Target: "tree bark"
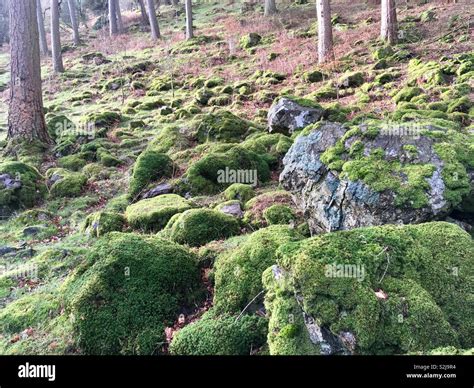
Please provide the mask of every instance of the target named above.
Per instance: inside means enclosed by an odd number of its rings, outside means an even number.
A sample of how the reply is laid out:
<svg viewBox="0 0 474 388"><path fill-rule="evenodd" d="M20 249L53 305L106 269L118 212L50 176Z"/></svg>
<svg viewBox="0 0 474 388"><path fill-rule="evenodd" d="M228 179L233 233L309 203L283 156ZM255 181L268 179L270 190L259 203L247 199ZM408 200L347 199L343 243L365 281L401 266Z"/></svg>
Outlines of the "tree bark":
<svg viewBox="0 0 474 388"><path fill-rule="evenodd" d="M269 16L273 15L278 12L276 7L276 3L275 0L265 0L264 12L264 16Z"/></svg>
<svg viewBox="0 0 474 388"><path fill-rule="evenodd" d="M154 0L147 0L148 11L151 30L152 39L155 40L159 39L161 37L157 18L155 9Z"/></svg>
<svg viewBox="0 0 474 388"><path fill-rule="evenodd" d="M396 4L395 0L382 0L381 5L381 39L385 41L390 45L397 43L397 23L396 8Z"/></svg>
<svg viewBox="0 0 474 388"><path fill-rule="evenodd" d="M117 18L116 9L116 1L114 0L108 0L109 22L109 28L110 36L112 36L118 34Z"/></svg>
<svg viewBox="0 0 474 388"><path fill-rule="evenodd" d="M70 19L73 31L73 39L75 46L80 45L80 39L78 21L76 11L75 0L68 0L68 4Z"/></svg>
<svg viewBox="0 0 474 388"><path fill-rule="evenodd" d="M149 21L145 6L143 0L138 0L139 8L140 6L141 16L141 21L143 25L148 25L149 23Z"/></svg>
<svg viewBox="0 0 474 388"><path fill-rule="evenodd" d="M41 0L36 0L37 6L36 4L37 16L37 21L39 33L39 42L41 54L44 56L48 56L49 54L48 44L47 42L45 29L44 22L41 5Z"/></svg>
<svg viewBox="0 0 474 388"><path fill-rule="evenodd" d="M317 0L316 4L317 6L318 32L318 62L321 64L330 61L334 59L333 44L333 40L331 20L330 0Z"/></svg>
<svg viewBox="0 0 474 388"><path fill-rule="evenodd" d="M24 142L39 142L45 145L53 143L47 131L44 117L41 84L41 76L39 42L39 36L37 20L36 1L32 0L24 1L10 0L9 14L11 43L10 48L10 67L11 73L10 96L8 119L8 138L9 144L18 144Z"/></svg>
<svg viewBox="0 0 474 388"><path fill-rule="evenodd" d="M194 36L193 25L192 4L192 0L185 0L186 23L186 39L188 40L193 38Z"/></svg>
<svg viewBox="0 0 474 388"><path fill-rule="evenodd" d="M61 49L60 35L59 20L59 7L58 0L52 0L50 5L51 9L51 32L52 48L53 68L55 72L64 72L64 68L63 63Z"/></svg>
<svg viewBox="0 0 474 388"><path fill-rule="evenodd" d="M120 0L114 0L116 1L116 5L115 5L117 21L117 26L119 33L123 33L124 31L124 27L123 22L120 5Z"/></svg>

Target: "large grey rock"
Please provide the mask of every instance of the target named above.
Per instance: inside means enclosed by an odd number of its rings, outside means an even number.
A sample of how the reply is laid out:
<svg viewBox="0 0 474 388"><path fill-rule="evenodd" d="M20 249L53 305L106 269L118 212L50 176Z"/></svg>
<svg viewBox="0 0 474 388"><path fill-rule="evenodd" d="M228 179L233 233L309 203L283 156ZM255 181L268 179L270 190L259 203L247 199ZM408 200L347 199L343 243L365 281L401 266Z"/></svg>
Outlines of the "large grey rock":
<svg viewBox="0 0 474 388"><path fill-rule="evenodd" d="M282 133L287 135L291 134L296 130L301 129L309 125L318 121L323 117L324 111L322 108L313 108L301 106L296 102L288 98L279 98L271 107L268 113L268 126L269 132L275 132Z"/></svg>
<svg viewBox="0 0 474 388"><path fill-rule="evenodd" d="M173 191L173 186L168 183L162 183L147 192L143 195L143 198L147 199L148 198L152 198L160 195L172 193Z"/></svg>
<svg viewBox="0 0 474 388"><path fill-rule="evenodd" d="M344 143L347 150L357 140L362 141L364 158L376 149L384 149L384 160L400 162L403 166L409 163L416 164L431 164L434 168L432 175L425 178L428 184L424 192L427 202L421 206L413 206L412 202L400 204L397 200L397 193L389 189L376 191L361 180L351 181L339 172L330 168L321 161L321 155L332 146L347 132L348 128L334 123L322 123L320 127L306 136L299 136L283 160L284 168L280 176L281 185L293 194L295 202L307 218L312 234L383 224L404 224L425 222L431 220L444 218L453 210L453 206L445 197L446 186L443 177L444 162L433 149L434 139L425 135L413 136L389 135L382 131L374 138L363 138L359 135L350 137ZM407 156L406 145L415 146L418 151L416 155ZM406 180L406 176L401 174L399 179ZM342 159L348 156L342 155Z"/></svg>

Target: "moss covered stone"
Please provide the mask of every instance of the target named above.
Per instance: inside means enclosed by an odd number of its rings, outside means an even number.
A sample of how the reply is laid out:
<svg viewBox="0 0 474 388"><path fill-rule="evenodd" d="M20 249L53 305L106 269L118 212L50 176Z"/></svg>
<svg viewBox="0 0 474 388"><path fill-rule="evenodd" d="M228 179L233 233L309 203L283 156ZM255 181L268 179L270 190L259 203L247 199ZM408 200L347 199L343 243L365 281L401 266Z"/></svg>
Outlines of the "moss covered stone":
<svg viewBox="0 0 474 388"><path fill-rule="evenodd" d="M170 346L170 353L173 355L191 355L195 356L200 355L250 355L252 351L261 347L266 343L267 320L258 316L244 315L237 320L235 316L227 315L217 316L212 310L205 313L198 321L186 326L176 333Z"/></svg>
<svg viewBox="0 0 474 388"><path fill-rule="evenodd" d="M239 183L234 183L227 188L224 192L224 195L227 200L238 200L245 203L255 196L255 193L251 185Z"/></svg>
<svg viewBox="0 0 474 388"><path fill-rule="evenodd" d="M213 152L209 153L190 166L185 175L186 188L193 193L206 194L211 194L219 192L234 183L238 183L255 184L268 181L270 177L269 167L266 161L259 155L240 146L234 146L230 149L223 152Z"/></svg>
<svg viewBox="0 0 474 388"><path fill-rule="evenodd" d="M258 133L248 136L242 144L243 147L258 154L264 158L271 167L277 166L292 145L292 139L280 133Z"/></svg>
<svg viewBox="0 0 474 388"><path fill-rule="evenodd" d="M152 198L142 200L127 207L125 214L128 223L135 229L154 230L159 230L165 227L168 222L173 215L183 212L191 208L191 206L187 200L175 194L165 194Z"/></svg>
<svg viewBox="0 0 474 388"><path fill-rule="evenodd" d="M76 197L80 195L84 186L87 182L87 178L84 174L77 172L72 172L64 169L58 168L54 168L47 171L46 174L50 187L49 189L51 197Z"/></svg>
<svg viewBox="0 0 474 388"><path fill-rule="evenodd" d="M276 266L267 270L263 277L267 291L266 305L270 315L269 345L271 354L326 354L331 353L384 354L398 354L418 351L425 352L441 346L471 347L473 335L471 297L469 293L469 280L473 273L474 245L470 236L456 225L440 222L419 225L371 227L327 234L280 247ZM327 333L321 338L314 335L316 329ZM294 319L288 320L288 311ZM314 336L312 344L309 340L310 335ZM306 320L300 319L304 311Z"/></svg>
<svg viewBox="0 0 474 388"><path fill-rule="evenodd" d="M91 237L100 237L105 234L110 232L117 231L121 231L125 224L125 219L123 215L117 213L102 211L96 213L90 214L86 219L83 226L83 230Z"/></svg>
<svg viewBox="0 0 474 388"><path fill-rule="evenodd" d="M278 190L261 194L253 198L246 203L245 206L244 222L248 223L254 227L262 227L268 224L265 218L264 213L266 209L274 205L279 205L294 206L292 198L290 193L282 190Z"/></svg>
<svg viewBox="0 0 474 388"><path fill-rule="evenodd" d="M171 240L181 244L185 244L191 246L199 246L204 245L210 241L224 239L239 233L239 222L233 217L211 209L190 209L172 218L166 228L169 229L169 236Z"/></svg>
<svg viewBox="0 0 474 388"><path fill-rule="evenodd" d="M240 46L245 49L248 49L257 46L260 42L262 38L259 34L255 33L249 33L241 37L240 42Z"/></svg>
<svg viewBox="0 0 474 388"><path fill-rule="evenodd" d="M276 249L281 245L292 241L296 241L302 238L297 232L287 226L279 225L275 225L255 232L247 239L235 250L225 254L218 259L215 265L215 285L214 306L218 312L238 313L262 291L262 286L261 277L264 270L275 263L276 258L275 253Z"/></svg>
<svg viewBox="0 0 474 388"><path fill-rule="evenodd" d="M420 95L423 91L421 88L417 87L406 87L402 89L393 97L393 98L396 103L403 102L407 102L411 101L414 97Z"/></svg>
<svg viewBox="0 0 474 388"><path fill-rule="evenodd" d="M173 162L169 156L163 153L150 149L144 151L138 158L134 166L131 182L130 181L129 194L130 198L134 198L140 194L150 183L165 177L169 177L172 175L174 166Z"/></svg>
<svg viewBox="0 0 474 388"><path fill-rule="evenodd" d="M268 225L273 225L282 224L286 225L296 221L296 214L292 208L286 205L277 204L269 207L264 210L263 215Z"/></svg>
<svg viewBox="0 0 474 388"><path fill-rule="evenodd" d="M204 116L197 126L197 137L200 142L203 143L209 140L212 140L224 142L231 142L240 140L244 138L246 133L252 125L251 123L238 117L229 111L222 110L214 113L210 113Z"/></svg>
<svg viewBox="0 0 474 388"><path fill-rule="evenodd" d="M43 199L47 191L44 179L36 169L27 164L20 162L5 162L0 164L0 215L4 217L9 215L14 211L20 209L30 208Z"/></svg>
<svg viewBox="0 0 474 388"><path fill-rule="evenodd" d="M171 324L179 314L180 309L197 302L200 288L200 278L196 257L178 244L156 238L145 238L138 235L114 232L99 240L90 253L87 261L74 272L64 286L66 303L69 310L74 318L73 323L79 345L85 354L159 354L164 337L164 327Z"/></svg>

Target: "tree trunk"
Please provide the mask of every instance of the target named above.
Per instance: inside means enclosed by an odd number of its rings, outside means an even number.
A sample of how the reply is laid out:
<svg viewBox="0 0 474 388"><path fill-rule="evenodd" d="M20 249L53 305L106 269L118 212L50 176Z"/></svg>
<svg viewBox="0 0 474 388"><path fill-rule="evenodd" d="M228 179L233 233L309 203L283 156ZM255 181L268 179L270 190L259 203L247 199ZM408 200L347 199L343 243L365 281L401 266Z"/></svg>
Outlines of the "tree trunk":
<svg viewBox="0 0 474 388"><path fill-rule="evenodd" d="M112 36L118 34L117 20L116 9L116 1L114 0L108 0L109 14L109 28L110 36Z"/></svg>
<svg viewBox="0 0 474 388"><path fill-rule="evenodd" d="M276 4L275 0L265 0L264 15L265 16L269 16L273 15L278 12L277 11Z"/></svg>
<svg viewBox="0 0 474 388"><path fill-rule="evenodd" d="M186 39L188 40L194 38L193 25L192 4L192 0L185 0L186 23Z"/></svg>
<svg viewBox="0 0 474 388"><path fill-rule="evenodd" d="M318 62L321 64L334 59L333 44L332 28L331 23L331 17L330 0L317 0L317 9L318 31Z"/></svg>
<svg viewBox="0 0 474 388"><path fill-rule="evenodd" d="M117 23L118 31L121 33L125 32L124 31L124 27L123 22L120 5L120 0L115 0L116 2L115 8L116 10Z"/></svg>
<svg viewBox="0 0 474 388"><path fill-rule="evenodd" d="M148 11L151 30L152 39L155 40L159 39L161 37L157 18L155 9L154 0L147 0Z"/></svg>
<svg viewBox="0 0 474 388"><path fill-rule="evenodd" d="M64 68L62 58L60 37L59 18L59 9L58 0L52 0L50 5L51 9L51 34L52 48L53 68L55 72L64 72Z"/></svg>
<svg viewBox="0 0 474 388"><path fill-rule="evenodd" d="M143 0L138 0L139 8L140 6L141 16L141 21L143 25L148 25L149 22L148 17L145 6Z"/></svg>
<svg viewBox="0 0 474 388"><path fill-rule="evenodd" d="M25 1L11 0L9 6L10 34L11 41L10 52L11 56L10 61L11 79L8 121L8 138L9 144L18 144L24 142L40 142L46 145L53 143L47 132L44 116L41 83L41 76L38 26L37 22L36 1Z"/></svg>
<svg viewBox="0 0 474 388"><path fill-rule="evenodd" d="M397 26L396 5L395 0L382 0L381 7L381 39L387 42L391 45L397 43Z"/></svg>
<svg viewBox="0 0 474 388"><path fill-rule="evenodd" d="M48 56L49 54L48 44L47 42L45 29L43 15L41 5L41 0L36 0L37 6L36 4L37 16L37 21L39 32L39 42L41 54L44 56Z"/></svg>
<svg viewBox="0 0 474 388"><path fill-rule="evenodd" d="M79 29L76 11L75 0L68 0L68 4L70 19L73 31L73 39L74 43L76 46L80 45L80 40Z"/></svg>

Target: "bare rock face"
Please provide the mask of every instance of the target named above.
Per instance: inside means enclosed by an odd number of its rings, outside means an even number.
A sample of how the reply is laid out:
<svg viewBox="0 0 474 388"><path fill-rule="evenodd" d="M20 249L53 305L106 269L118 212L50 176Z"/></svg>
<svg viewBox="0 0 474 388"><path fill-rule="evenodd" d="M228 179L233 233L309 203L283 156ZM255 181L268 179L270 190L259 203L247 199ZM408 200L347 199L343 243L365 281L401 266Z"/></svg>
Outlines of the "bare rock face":
<svg viewBox="0 0 474 388"><path fill-rule="evenodd" d="M334 123L324 123L307 135L298 137L283 160L284 169L280 176L281 184L294 195L295 202L307 218L312 233L318 233L384 224L401 224L418 223L443 218L459 205L462 197L468 197L472 189L473 176L468 167L452 160L444 161L436 150L439 142L435 136L430 136L431 127L424 127L415 135L397 127L396 131L366 127L350 128ZM458 170L450 175L454 164Z"/></svg>
<svg viewBox="0 0 474 388"><path fill-rule="evenodd" d="M287 135L291 134L296 130L301 129L309 125L318 121L323 117L324 111L322 108L317 108L307 107L300 105L296 102L288 98L279 98L271 107L268 114L268 124L269 132L273 132L282 133Z"/></svg>

